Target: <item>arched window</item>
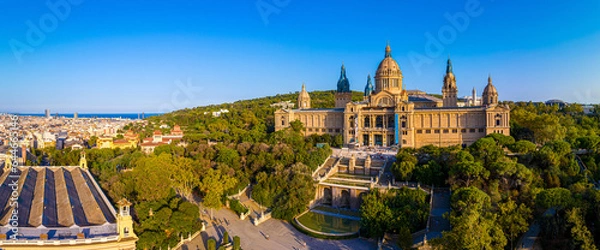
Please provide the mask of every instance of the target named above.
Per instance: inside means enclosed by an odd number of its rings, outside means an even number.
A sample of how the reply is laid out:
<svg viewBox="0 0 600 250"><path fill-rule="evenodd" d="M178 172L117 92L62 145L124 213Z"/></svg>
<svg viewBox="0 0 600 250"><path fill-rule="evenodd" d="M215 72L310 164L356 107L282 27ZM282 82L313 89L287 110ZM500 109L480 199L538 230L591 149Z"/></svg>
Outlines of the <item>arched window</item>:
<svg viewBox="0 0 600 250"><path fill-rule="evenodd" d="M281 119L281 125L284 126L285 126L285 116L282 116Z"/></svg>
<svg viewBox="0 0 600 250"><path fill-rule="evenodd" d="M495 116L496 124L496 126L501 126L502 115L498 114Z"/></svg>

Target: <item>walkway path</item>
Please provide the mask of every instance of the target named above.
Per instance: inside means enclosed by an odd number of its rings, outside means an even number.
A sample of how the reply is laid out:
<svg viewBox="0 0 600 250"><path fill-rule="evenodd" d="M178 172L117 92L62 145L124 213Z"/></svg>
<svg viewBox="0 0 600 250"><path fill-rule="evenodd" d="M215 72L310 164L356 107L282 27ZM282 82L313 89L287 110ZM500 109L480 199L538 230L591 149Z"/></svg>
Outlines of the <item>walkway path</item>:
<svg viewBox="0 0 600 250"><path fill-rule="evenodd" d="M447 231L451 229L449 221L447 219L443 218L443 214L451 211L450 202L450 198L451 194L449 189L434 189L432 204L432 209L430 213L429 224L430 224L428 233L422 232L417 234L413 234L413 244L420 244L423 240L426 233L428 239L437 238L441 237L443 231Z"/></svg>
<svg viewBox="0 0 600 250"><path fill-rule="evenodd" d="M533 249L537 249L535 243L536 241L539 237L538 236L540 232L540 227L538 222L536 219L530 226L528 230L515 245L517 249L525 249L529 250ZM545 211L543 216L552 216L556 213L556 209L552 208L550 208Z"/></svg>
<svg viewBox="0 0 600 250"><path fill-rule="evenodd" d="M515 245L518 249L529 249L527 250L534 249L534 247L535 242L538 238L540 231L539 223L535 222L531 225L530 225L529 229Z"/></svg>

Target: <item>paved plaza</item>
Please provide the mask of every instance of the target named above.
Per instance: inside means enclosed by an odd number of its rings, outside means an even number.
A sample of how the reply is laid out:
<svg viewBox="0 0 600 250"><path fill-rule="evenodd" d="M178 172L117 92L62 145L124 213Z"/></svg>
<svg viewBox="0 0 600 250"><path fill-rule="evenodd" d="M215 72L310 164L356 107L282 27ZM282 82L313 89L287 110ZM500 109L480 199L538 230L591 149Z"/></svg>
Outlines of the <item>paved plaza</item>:
<svg viewBox="0 0 600 250"><path fill-rule="evenodd" d="M263 223L258 226L254 226L249 219L242 221L239 218L233 211L224 208L213 212L216 220L208 226L206 231L181 248L185 250L205 249L205 243L208 238L213 237L220 243L224 231L228 231L231 241L237 234L241 239L241 247L246 250L255 249L260 250L300 249L377 249L377 243L373 240L362 239L362 238L343 240L326 240L313 238L302 233L297 230L289 223L275 219L271 219Z"/></svg>
<svg viewBox="0 0 600 250"><path fill-rule="evenodd" d="M353 154L357 156L366 157L367 154L373 157L379 156L384 157L389 157L389 159L395 158L398 150L390 147L375 147L377 148L361 147L363 148L353 149L345 148L341 149L337 148L332 148L332 156L342 156L349 157Z"/></svg>

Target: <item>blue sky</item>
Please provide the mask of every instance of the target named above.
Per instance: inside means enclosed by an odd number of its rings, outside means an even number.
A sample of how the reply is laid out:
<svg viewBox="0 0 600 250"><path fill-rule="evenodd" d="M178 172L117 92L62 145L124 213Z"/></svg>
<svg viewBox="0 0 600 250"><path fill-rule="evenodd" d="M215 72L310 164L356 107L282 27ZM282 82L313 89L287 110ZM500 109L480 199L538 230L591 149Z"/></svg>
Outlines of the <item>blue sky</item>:
<svg viewBox="0 0 600 250"><path fill-rule="evenodd" d="M527 100L542 101L554 98L583 103L600 103L600 1L529 1L523 2L494 0L434 1L384 0L374 1L302 1L298 0L202 1L144 1L140 0L118 1L48 0L59 8L49 7L45 1L32 1L25 4L15 0L2 0L0 4L0 84L2 96L0 112L42 113L47 108L53 112L158 112L298 91L304 81L309 91L335 89L342 61L346 66L352 89L363 91L368 73L373 75L384 54L384 47L389 40L393 56L400 63L406 89L419 89L432 93L440 93L447 56L452 59L460 96L468 95L474 86L480 94L490 73L502 100Z"/></svg>

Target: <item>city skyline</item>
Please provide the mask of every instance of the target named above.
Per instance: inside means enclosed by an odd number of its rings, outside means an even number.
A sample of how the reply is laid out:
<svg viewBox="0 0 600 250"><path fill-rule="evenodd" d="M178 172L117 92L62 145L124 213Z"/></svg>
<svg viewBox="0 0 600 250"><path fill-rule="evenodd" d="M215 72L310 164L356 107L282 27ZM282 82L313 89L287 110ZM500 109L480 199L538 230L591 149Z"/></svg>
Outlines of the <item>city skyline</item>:
<svg viewBox="0 0 600 250"><path fill-rule="evenodd" d="M424 5L420 3L383 1L378 3L346 3L339 1L325 3L263 0L240 3L229 1L177 1L166 3L119 2L113 1L98 2L57 0L37 3L24 7L11 2L1 3L0 37L5 43L0 48L0 70L4 101L0 105L0 112L41 113L47 108L53 113L154 113L299 91L303 81L308 91L331 90L337 80L341 64L346 65L351 90L363 91L368 74L373 74L388 42L391 46L393 55L402 69L406 89L417 89L436 94L440 94L447 57L452 58L459 96L469 96L474 86L480 95L490 73L500 93L499 100L530 101L557 99L580 103L598 103L600 96L599 77L600 49L595 45L600 43L600 2L586 1L578 4L536 1L524 3L510 3L495 1L465 1L450 3L431 1Z"/></svg>

